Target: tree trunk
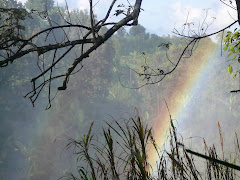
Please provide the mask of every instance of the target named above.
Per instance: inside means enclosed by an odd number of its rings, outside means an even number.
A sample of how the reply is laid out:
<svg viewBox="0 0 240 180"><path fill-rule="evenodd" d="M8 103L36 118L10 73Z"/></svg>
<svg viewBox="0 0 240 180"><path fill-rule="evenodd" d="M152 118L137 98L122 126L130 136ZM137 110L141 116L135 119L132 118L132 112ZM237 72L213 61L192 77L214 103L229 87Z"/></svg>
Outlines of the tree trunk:
<svg viewBox="0 0 240 180"><path fill-rule="evenodd" d="M238 20L240 26L240 0L236 0L237 10L238 16Z"/></svg>

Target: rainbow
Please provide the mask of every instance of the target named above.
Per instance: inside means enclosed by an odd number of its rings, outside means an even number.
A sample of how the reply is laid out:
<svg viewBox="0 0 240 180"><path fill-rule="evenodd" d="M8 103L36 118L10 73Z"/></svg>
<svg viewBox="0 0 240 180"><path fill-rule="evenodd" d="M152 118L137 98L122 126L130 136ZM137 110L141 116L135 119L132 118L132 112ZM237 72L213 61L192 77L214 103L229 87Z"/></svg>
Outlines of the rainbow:
<svg viewBox="0 0 240 180"><path fill-rule="evenodd" d="M169 112L164 101L161 106L158 110L158 115L155 119L153 123L153 135L157 144L161 148L163 148L167 133L170 126L170 122L169 110L170 112L172 119L176 119L178 123L182 123L180 122L185 120L183 114L188 112L191 108L191 104L194 100L194 96L200 93L201 89L203 86L203 82L206 80L216 64L216 63L220 63L213 60L215 55L219 49L215 43L209 42L205 46L205 41L203 46L207 48L198 48L202 50L197 51L199 52L194 52L193 56L189 59L184 59L181 61L188 61L179 63L185 63L184 66L186 67L184 72L181 73L180 81L176 82L173 88L165 95L165 99L168 104ZM149 161L153 168L155 169L158 159L156 151L151 147L149 154Z"/></svg>

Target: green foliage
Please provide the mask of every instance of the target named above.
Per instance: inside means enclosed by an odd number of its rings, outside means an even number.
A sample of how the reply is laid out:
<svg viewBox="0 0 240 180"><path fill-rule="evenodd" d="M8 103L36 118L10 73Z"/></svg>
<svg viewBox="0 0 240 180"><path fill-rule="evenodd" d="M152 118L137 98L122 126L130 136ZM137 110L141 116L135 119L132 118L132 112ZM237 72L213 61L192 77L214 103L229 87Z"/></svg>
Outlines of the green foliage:
<svg viewBox="0 0 240 180"><path fill-rule="evenodd" d="M4 47L6 46L7 48L8 44L5 42L15 42L18 40L23 39L24 41L25 37L23 34L23 31L25 31L25 27L22 23L22 21L24 21L26 17L31 17L31 15L25 10L27 9L19 8L0 8L0 46Z"/></svg>
<svg viewBox="0 0 240 180"><path fill-rule="evenodd" d="M147 150L153 142L152 131L149 127L144 125L137 113L136 118L131 118L122 122L115 121L111 124L107 123L108 127L108 130L103 129L104 143L98 140L94 140L94 136L91 132L92 128L92 123L87 134L83 136L82 140L78 141L79 140L69 139L70 142L67 144L66 148L69 148L73 145L80 164L78 171L80 177L84 179L122 179L120 178L129 179L150 179L152 178L150 165L148 161ZM78 179L78 177L73 175L73 173L67 173L67 177L71 179ZM90 154L91 148L94 152ZM90 166L90 171L85 171L89 168ZM84 164L85 161L88 164Z"/></svg>
<svg viewBox="0 0 240 180"><path fill-rule="evenodd" d="M192 59L188 61L182 61L176 74L163 82L161 89L148 89L132 90L122 87L119 83L119 78L129 79L130 83L125 85L138 85L134 81L140 78L126 67L126 63L132 67L141 67L145 59L142 52L145 51L145 57L150 60L150 64L154 66L168 67L170 63L166 58L166 52L163 46L157 47L161 44L171 42L169 49L170 59L176 59L178 53L182 47L177 37L169 37L152 34L148 37L144 29L138 34L117 33L111 40L107 42L83 63L84 67L73 79L70 89L60 96L61 101L56 101L56 106L59 105L58 111L49 118L54 126L61 126L62 130L57 132L59 135L72 131L73 124L63 124L60 120L65 119L70 121L79 118L76 126L78 137L82 134L78 132L79 128L85 129L89 124L89 120L97 120L96 116L97 112L103 110L99 107L107 106L101 102L104 97L109 109L114 101L127 107L137 106L146 113L146 118L150 119L158 113L158 100L172 92L172 89L177 89L176 82L182 82L185 77L182 76L183 72L194 73L195 69L186 67L191 67L191 62L201 61L198 59L212 50L208 48L211 41L205 40L202 46L201 42ZM17 97L22 97L27 90L18 89L25 86L26 82L39 70L33 67L32 56L13 63L9 69L1 69L0 81L1 93L0 99L1 107L1 118L2 124L6 124L10 127L15 123L14 118L7 119L5 113L13 114L13 112L20 114L25 114L33 109L26 110L21 104L21 100L16 101ZM148 153L143 153L141 144L147 145L138 140L146 136L142 123L136 122L141 125L132 131L131 126L123 127L123 131L119 128L126 141L125 146L129 147L128 152L130 152L126 157L128 164L126 168L128 173L126 177L138 177L140 178L148 176L144 168L145 165L144 160ZM112 153L117 143L112 137L115 131L110 128L111 132L107 129L105 132L106 145L105 156L109 161L103 162L99 160L97 162L103 176L115 176L114 163L116 167L118 161L112 157L119 154ZM48 148L44 149L39 152L31 151L31 147L27 146L32 157L38 154L37 162L34 166L30 164L29 174L33 177L42 177L37 173L42 171L46 175L49 169L54 169L50 163L41 162L41 159L51 161L51 156L42 156L48 153ZM27 34L21 28L19 36L35 33L46 27L46 20L38 19L29 19L24 24L20 14L19 19L20 25L26 27ZM4 149L1 153L0 165L5 164L6 160L6 155L12 147L6 136L6 132L9 136L16 130L7 128L3 125L1 128L1 142ZM89 15L86 11L71 11L70 14L74 23L80 23L84 25L88 22ZM84 168L79 168L79 176L83 179L93 179L93 173ZM51 17L54 21L59 22L59 18L57 8L53 7L49 12ZM216 76L219 80L219 84L226 81L222 75L221 70ZM70 38L74 39L78 38L73 30L69 30ZM68 66L65 60L60 66L55 68L63 69ZM181 172L181 162L175 161L175 157L174 161L179 168L179 172ZM67 58L74 59L76 56L75 52L70 54ZM61 32L54 31L56 37L61 37ZM97 99L101 104L92 108L91 104L96 104ZM212 107L217 113L221 113L221 109ZM167 177L167 172L162 169L163 175ZM45 38L38 38L40 44ZM206 112L199 110L204 112L196 113L200 116ZM44 11L44 5L38 8ZM135 141L138 142L136 148L134 145ZM5 172L5 169L1 169L1 173ZM157 93L158 97L152 95ZM154 143L154 138L150 140ZM48 147L45 143L43 147ZM46 40L51 42L50 38ZM229 87L230 81L227 81ZM173 151L176 152L176 146ZM46 94L45 90L42 95ZM89 155L92 155L90 150ZM139 136L136 134L140 132ZM30 163L34 164L32 160ZM214 94L219 95L215 93L209 93ZM50 129L51 127L45 128ZM124 133L128 136L123 135Z"/></svg>
<svg viewBox="0 0 240 180"><path fill-rule="evenodd" d="M229 65L228 68L228 72L231 74L233 71L233 69L231 65Z"/></svg>
<svg viewBox="0 0 240 180"><path fill-rule="evenodd" d="M46 0L48 1L44 0L28 0L25 4L26 8L30 10L33 10L31 9L39 11L51 10L53 8L54 4L54 0Z"/></svg>
<svg viewBox="0 0 240 180"><path fill-rule="evenodd" d="M138 37L142 37L146 36L146 30L142 25L138 24L137 26L134 26L130 28L129 33L131 36Z"/></svg>
<svg viewBox="0 0 240 180"><path fill-rule="evenodd" d="M78 167L78 176L77 176L70 172L67 173L65 177L68 179L79 179L79 177L86 180L91 179L117 179L125 179L130 180L139 179L143 180L152 179L163 179L167 180L174 179L222 179L233 180L238 176L233 167L240 168L234 165L237 159L239 160L238 152L240 152L238 140L236 135L236 155L230 155L230 161L234 158L233 164L227 162L227 159L223 156L222 160L220 160L214 145L212 147L208 147L204 139L203 140L205 148L205 155L196 152L186 148L179 138L178 132L170 115L169 140L168 138L169 148L165 148L160 154L158 148L152 135L152 129L147 126L144 126L137 112L137 117L124 121L123 123L115 120L112 124L107 123L108 127L107 130L103 129L104 139L100 144L97 140L93 140L94 135L91 132L93 123L91 124L88 133L79 141L73 139L69 139L70 141L66 147L69 148L72 144L80 164ZM158 155L157 168L154 172L149 163L148 154L149 147L150 143ZM205 158L206 162L203 168L193 156L192 154ZM223 139L220 125L218 123L220 139L223 155ZM92 154L87 153L91 147L94 151ZM86 140L90 137L92 138L93 142ZM85 161L88 164L84 164Z"/></svg>
<svg viewBox="0 0 240 180"><path fill-rule="evenodd" d="M0 0L0 7L3 8L22 8L23 7L21 2L19 2L15 0Z"/></svg>
<svg viewBox="0 0 240 180"><path fill-rule="evenodd" d="M240 46L240 29L238 29L236 28L233 32L229 31L227 33L224 39L224 41L225 47L224 45L223 51L228 52L228 57L231 57L231 60L237 60L239 64L240 62L240 58L239 54ZM233 70L231 65L229 65L228 67L228 71L231 75L233 71ZM233 78L234 77L236 77L236 76L239 71L238 69L234 74Z"/></svg>

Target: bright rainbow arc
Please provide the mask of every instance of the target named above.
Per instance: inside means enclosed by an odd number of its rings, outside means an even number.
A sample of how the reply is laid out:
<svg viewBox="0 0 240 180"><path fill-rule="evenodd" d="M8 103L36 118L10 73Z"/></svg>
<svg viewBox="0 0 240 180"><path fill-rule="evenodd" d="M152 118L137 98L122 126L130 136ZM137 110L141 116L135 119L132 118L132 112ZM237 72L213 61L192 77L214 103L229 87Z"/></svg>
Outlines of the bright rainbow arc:
<svg viewBox="0 0 240 180"><path fill-rule="evenodd" d="M203 83L211 72L215 64L219 62L213 60L217 50L216 45L210 45L208 52L201 57L196 60L192 59L182 59L185 60L190 60L189 65L187 69L183 74L183 79L186 81L176 83L175 91L170 94L166 96L166 101L170 112L168 112L165 102L162 103L162 107L157 111L159 111L158 115L153 123L153 131L155 140L157 144L160 148L164 148L164 142L166 142L166 134L170 126L170 118L169 113L170 113L172 119L176 119L178 123L184 121L182 114L187 112L189 110L194 99L193 97L198 93L200 93L201 88L203 87ZM153 147L149 151L149 161L155 171L158 159L159 159L157 154Z"/></svg>

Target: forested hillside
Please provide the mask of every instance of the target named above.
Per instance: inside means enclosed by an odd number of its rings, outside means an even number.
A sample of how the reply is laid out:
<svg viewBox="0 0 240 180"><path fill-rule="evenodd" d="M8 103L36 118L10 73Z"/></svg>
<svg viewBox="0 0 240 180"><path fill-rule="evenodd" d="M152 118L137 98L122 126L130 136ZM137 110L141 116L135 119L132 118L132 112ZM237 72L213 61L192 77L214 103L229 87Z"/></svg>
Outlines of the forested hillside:
<svg viewBox="0 0 240 180"><path fill-rule="evenodd" d="M102 126L106 127L106 122L111 123L114 119L123 124L122 118L128 118L134 115L134 108L137 108L144 123L148 124L153 127L153 134L157 144L162 144L170 123L165 101L166 102L179 133L186 139L185 143L192 146L200 151L204 149L201 139L192 137L204 137L209 144L218 144L219 140L218 131L218 122L220 123L225 136L226 154L234 149L234 131L239 132L240 127L239 120L239 95L228 93L239 86L238 78L233 79L227 72L228 60L227 54L221 54L220 38L217 43L208 38L201 40L190 58L183 58L175 71L158 83L141 87L148 79L138 74L145 71L146 64L152 67L158 67L165 72L169 71L177 61L186 44L181 37L173 36L159 36L148 32L141 24L130 28L122 28L92 54L81 63L82 69L71 76L67 91L58 91L56 87L59 79L52 83L52 95L51 108L47 110L49 92L47 88L39 94L34 108L28 98L24 98L31 89L31 79L42 70L38 67L44 65L37 53L33 53L14 62L7 67L0 70L0 179L57 179L69 172L76 172L77 163L71 149L63 150L67 143L66 138L80 139L88 130L90 125L94 120L93 133L99 135L101 141ZM25 29L24 36L31 36L47 26L47 22L39 18L37 14L32 13L33 18L29 17L24 22ZM69 12L73 22L80 22L85 26L89 21L89 11L74 10ZM59 11L66 12L64 8L55 6L53 1L49 1L48 8L51 19L60 24L62 20ZM64 58L61 64L55 67L60 73L70 66L68 59L75 58L81 50L80 46L77 51L71 52ZM28 9L35 9L41 11L41 0L37 5L35 1L28 0L24 6ZM54 31L54 36L49 36L46 41L50 44L57 39L61 39L63 31ZM68 34L71 39L75 39L77 29L69 29ZM7 7L23 7L13 0L8 2ZM53 54L47 53L44 58L51 59ZM35 43L40 44L46 39L40 38ZM220 146L216 145L216 149L220 151Z"/></svg>

